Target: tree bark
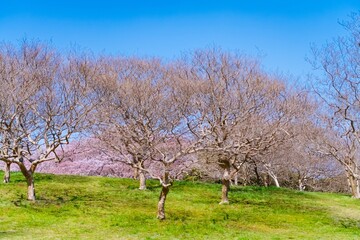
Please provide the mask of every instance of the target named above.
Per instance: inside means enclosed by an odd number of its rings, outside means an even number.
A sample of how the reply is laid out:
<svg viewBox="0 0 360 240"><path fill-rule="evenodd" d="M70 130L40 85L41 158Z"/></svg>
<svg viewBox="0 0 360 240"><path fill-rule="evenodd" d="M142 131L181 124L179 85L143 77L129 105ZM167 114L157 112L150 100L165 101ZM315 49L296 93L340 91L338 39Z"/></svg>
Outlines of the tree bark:
<svg viewBox="0 0 360 240"><path fill-rule="evenodd" d="M133 179L137 179L139 175L139 169L138 168L134 168L133 177Z"/></svg>
<svg viewBox="0 0 360 240"><path fill-rule="evenodd" d="M160 220L164 220L165 218L165 204L167 195L169 192L170 183L169 178L169 173L167 172L165 172L163 181L162 182L162 188L160 194L158 203L158 207L157 218Z"/></svg>
<svg viewBox="0 0 360 240"><path fill-rule="evenodd" d="M236 173L234 177L234 185L236 185L237 187L238 183L238 173Z"/></svg>
<svg viewBox="0 0 360 240"><path fill-rule="evenodd" d="M5 163L4 172L4 183L9 183L10 181L10 167L11 163Z"/></svg>
<svg viewBox="0 0 360 240"><path fill-rule="evenodd" d="M266 176L267 175L266 179L270 180L269 179L270 176L271 178L274 182L276 187L278 187L279 189L280 185L278 179L276 175L272 170L271 168L271 164L264 164L265 169L266 168L267 172ZM270 183L269 181L267 185L270 185Z"/></svg>
<svg viewBox="0 0 360 240"><path fill-rule="evenodd" d="M36 199L35 194L35 190L33 174L29 174L27 178L26 176L27 186L27 199L31 201L35 201Z"/></svg>
<svg viewBox="0 0 360 240"><path fill-rule="evenodd" d="M275 186L279 188L280 188L280 185L278 181L277 177L274 177L273 179L275 183Z"/></svg>
<svg viewBox="0 0 360 240"><path fill-rule="evenodd" d="M347 172L347 177L349 185L350 190L353 198L360 199L360 191L359 180L352 174L348 171Z"/></svg>
<svg viewBox="0 0 360 240"><path fill-rule="evenodd" d="M228 193L230 189L231 179L230 164L228 161L224 161L221 166L223 167L224 171L222 179L222 195L220 204L229 204Z"/></svg>
<svg viewBox="0 0 360 240"><path fill-rule="evenodd" d="M30 201L34 201L36 200L35 191L34 181L34 177L33 175L37 166L38 165L31 165L29 171L26 167L22 162L19 162L17 163L20 169L26 180L27 184L27 199Z"/></svg>
<svg viewBox="0 0 360 240"><path fill-rule="evenodd" d="M275 184L276 187L280 188L280 186L277 176L274 174L269 174L269 175L273 180Z"/></svg>
<svg viewBox="0 0 360 240"><path fill-rule="evenodd" d="M305 190L305 186L302 179L300 178L298 181L299 191L304 191Z"/></svg>
<svg viewBox="0 0 360 240"><path fill-rule="evenodd" d="M139 177L140 185L139 189L142 190L146 190L146 179L145 172L143 170L139 170Z"/></svg>
<svg viewBox="0 0 360 240"><path fill-rule="evenodd" d="M165 203L167 195L169 191L169 187L165 186L163 186L160 195L158 205L158 209L157 218L160 220L164 220L165 218Z"/></svg>
<svg viewBox="0 0 360 240"><path fill-rule="evenodd" d="M269 174L263 174L263 182L265 187L268 187L270 185L269 182Z"/></svg>
<svg viewBox="0 0 360 240"><path fill-rule="evenodd" d="M254 170L256 177L256 181L258 185L261 185L262 181L261 177L258 170L256 163L254 163Z"/></svg>

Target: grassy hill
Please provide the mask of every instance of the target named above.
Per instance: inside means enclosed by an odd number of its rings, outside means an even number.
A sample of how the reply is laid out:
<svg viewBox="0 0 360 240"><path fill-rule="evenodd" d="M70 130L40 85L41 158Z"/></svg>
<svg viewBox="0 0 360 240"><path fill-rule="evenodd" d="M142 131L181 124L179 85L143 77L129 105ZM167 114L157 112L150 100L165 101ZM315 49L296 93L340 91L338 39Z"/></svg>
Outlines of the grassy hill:
<svg viewBox="0 0 360 240"><path fill-rule="evenodd" d="M36 174L37 203L25 201L26 185L20 173L14 173L10 184L0 184L0 239L360 239L360 200L351 199L348 195L301 192L285 189L254 187L233 187L230 193L231 205L219 205L221 185L186 182L176 182L170 191L166 205L167 221L156 220L156 207L160 187L157 181L149 181L149 190L141 191L137 189L138 184L135 180L98 177L62 176L43 174ZM4 174L0 172L1 179Z"/></svg>

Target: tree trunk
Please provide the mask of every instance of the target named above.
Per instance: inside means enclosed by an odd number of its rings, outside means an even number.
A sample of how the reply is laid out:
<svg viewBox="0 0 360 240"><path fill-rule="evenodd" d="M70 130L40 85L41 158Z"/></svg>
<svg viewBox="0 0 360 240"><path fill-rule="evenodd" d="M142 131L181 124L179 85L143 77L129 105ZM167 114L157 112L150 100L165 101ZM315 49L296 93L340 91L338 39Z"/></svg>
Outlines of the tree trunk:
<svg viewBox="0 0 360 240"><path fill-rule="evenodd" d="M265 187L268 187L270 185L269 182L269 174L263 174L263 182Z"/></svg>
<svg viewBox="0 0 360 240"><path fill-rule="evenodd" d="M134 168L133 179L137 179L139 175L139 169L138 168Z"/></svg>
<svg viewBox="0 0 360 240"><path fill-rule="evenodd" d="M244 163L241 167L241 176L244 176L240 179L242 179L242 184L243 186L247 186L249 182L250 184L251 180L251 173L245 164Z"/></svg>
<svg viewBox="0 0 360 240"><path fill-rule="evenodd" d="M256 176L256 181L259 186L261 185L262 181L261 176L260 175L256 164L254 164L254 172Z"/></svg>
<svg viewBox="0 0 360 240"><path fill-rule="evenodd" d="M231 177L230 168L230 164L228 161L224 161L224 162L222 165L224 171L222 179L222 195L220 204L229 204L228 193L230 189Z"/></svg>
<svg viewBox="0 0 360 240"><path fill-rule="evenodd" d="M4 183L9 183L10 181L10 167L11 163L5 163L4 172Z"/></svg>
<svg viewBox="0 0 360 240"><path fill-rule="evenodd" d="M26 167L22 162L19 162L17 163L20 169L26 180L27 184L27 199L31 201L35 201L36 200L35 193L34 181L34 177L33 175L37 166L38 165L31 165L29 171Z"/></svg>
<svg viewBox="0 0 360 240"><path fill-rule="evenodd" d="M352 179L351 178L352 183L351 186L352 190L352 194L353 198L359 199L360 197L359 182L355 177L351 177Z"/></svg>
<svg viewBox="0 0 360 240"><path fill-rule="evenodd" d="M157 218L161 220L164 220L165 218L165 203L167 195L169 191L169 187L167 186L163 186L160 195L158 205L158 209Z"/></svg>
<svg viewBox="0 0 360 240"><path fill-rule="evenodd" d="M280 188L280 185L277 178L275 176L274 180L275 184L276 187Z"/></svg>
<svg viewBox="0 0 360 240"><path fill-rule="evenodd" d="M139 189L142 190L146 190L146 179L145 172L143 170L139 170L139 175L140 185Z"/></svg>
<svg viewBox="0 0 360 240"><path fill-rule="evenodd" d="M347 174L349 186L351 191L352 195L353 198L360 199L360 192L359 181L356 177L349 173Z"/></svg>
<svg viewBox="0 0 360 240"><path fill-rule="evenodd" d="M302 179L300 178L298 181L299 191L304 191L305 190L305 186Z"/></svg>
<svg viewBox="0 0 360 240"><path fill-rule="evenodd" d="M165 218L165 204L167 195L169 191L169 188L171 184L169 180L169 173L167 172L165 172L163 181L162 182L162 187L161 192L159 197L158 206L157 218L160 220L164 220Z"/></svg>
<svg viewBox="0 0 360 240"><path fill-rule="evenodd" d="M270 176L272 180L273 178L273 180L275 184L275 186L279 188L280 186L278 179L276 175L272 170L271 168L271 164L264 164L265 169L266 167L267 173L267 178L268 180ZM268 185L270 185L270 182L268 182Z"/></svg>
<svg viewBox="0 0 360 240"><path fill-rule="evenodd" d="M234 185L236 185L237 187L238 183L238 173L236 173L234 177Z"/></svg>
<svg viewBox="0 0 360 240"><path fill-rule="evenodd" d="M35 201L36 199L35 194L35 190L33 174L28 174L30 175L26 176L27 186L27 199L31 201Z"/></svg>
<svg viewBox="0 0 360 240"><path fill-rule="evenodd" d="M272 174L270 176L273 180L275 184L276 187L280 188L280 186L277 176L276 176Z"/></svg>

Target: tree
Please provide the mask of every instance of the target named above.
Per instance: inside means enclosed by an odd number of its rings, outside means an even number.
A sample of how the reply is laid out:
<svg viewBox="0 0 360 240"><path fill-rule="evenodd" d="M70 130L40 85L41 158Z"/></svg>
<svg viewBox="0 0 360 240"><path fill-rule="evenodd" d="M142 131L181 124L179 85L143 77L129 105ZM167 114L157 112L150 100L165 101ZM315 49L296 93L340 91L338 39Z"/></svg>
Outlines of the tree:
<svg viewBox="0 0 360 240"><path fill-rule="evenodd" d="M359 93L360 89L360 49L359 45L360 41L360 17L359 13L353 13L350 17L349 21L341 23L347 31L348 35L334 39L321 47L312 47L313 59L310 60L316 72L313 78L316 82L314 85L314 89L323 102L328 108L324 113L324 121L323 125L325 130L329 132L325 142L321 146L321 152L326 155L331 156L341 164L346 172L351 191L354 198L360 198L360 194L359 190L360 186L359 164L360 122L360 97Z"/></svg>
<svg viewBox="0 0 360 240"><path fill-rule="evenodd" d="M196 51L183 59L180 65L178 78L186 82L185 86L189 86L195 93L189 96L192 112L187 115L187 123L194 137L201 143L198 149L207 153L209 159L214 160L223 171L222 182L222 194L221 203L229 203L228 196L231 180L240 169L243 164L268 151L275 145L284 141L288 134L283 127L293 118L292 114L296 109L287 108L288 102L285 92L286 88L283 83L266 74L261 70L257 61L242 55L226 53L218 49L212 49L203 51Z"/></svg>
<svg viewBox="0 0 360 240"><path fill-rule="evenodd" d="M165 122L162 117L163 113L163 99L161 94L162 88L161 66L159 61L155 60L131 59L122 59L108 59L106 68L108 69L108 77L103 79L97 87L99 105L97 109L97 115L99 120L95 127L95 135L102 143L99 147L107 154L118 161L125 163L133 167L140 179L140 184L139 189L143 190L146 189L146 177L145 164L149 162L153 153L152 146L157 146Z"/></svg>
<svg viewBox="0 0 360 240"><path fill-rule="evenodd" d="M184 157L193 151L193 143L187 137L186 125L183 124L183 116L179 110L181 104L185 104L184 99L174 94L176 90L170 71L166 70L161 62L155 59L146 59L133 58L129 59L110 59L108 64L110 76L101 82L97 90L100 104L97 111L100 122L95 128L95 136L104 144L100 145L107 154L120 161L130 165L139 172L140 180L140 189L145 189L145 174L160 180L162 187L158 204L158 219L165 220L165 201L174 177L171 173L171 168L176 163L178 168L181 162L185 162Z"/></svg>
<svg viewBox="0 0 360 240"><path fill-rule="evenodd" d="M0 146L1 160L8 164L16 164L26 179L28 189L27 196L28 200L35 200L34 174L38 165L44 162L53 160L60 161L62 157L62 145L69 143L70 137L80 131L86 124L86 117L91 109L88 88L88 78L90 78L91 68L86 62L73 58L62 60L58 53L43 43L24 41L18 48L10 45L3 45L1 49L0 72L2 83L0 98Z"/></svg>

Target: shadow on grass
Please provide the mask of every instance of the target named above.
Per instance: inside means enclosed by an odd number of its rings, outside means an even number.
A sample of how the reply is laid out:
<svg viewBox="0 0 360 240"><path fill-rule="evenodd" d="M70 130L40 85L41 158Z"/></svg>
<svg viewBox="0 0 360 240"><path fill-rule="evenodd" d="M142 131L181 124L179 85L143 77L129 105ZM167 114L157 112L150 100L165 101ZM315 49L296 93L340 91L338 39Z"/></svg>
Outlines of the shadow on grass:
<svg viewBox="0 0 360 240"><path fill-rule="evenodd" d="M10 230L6 231L0 231L0 239L11 239L11 238L16 236L16 231L14 230Z"/></svg>

